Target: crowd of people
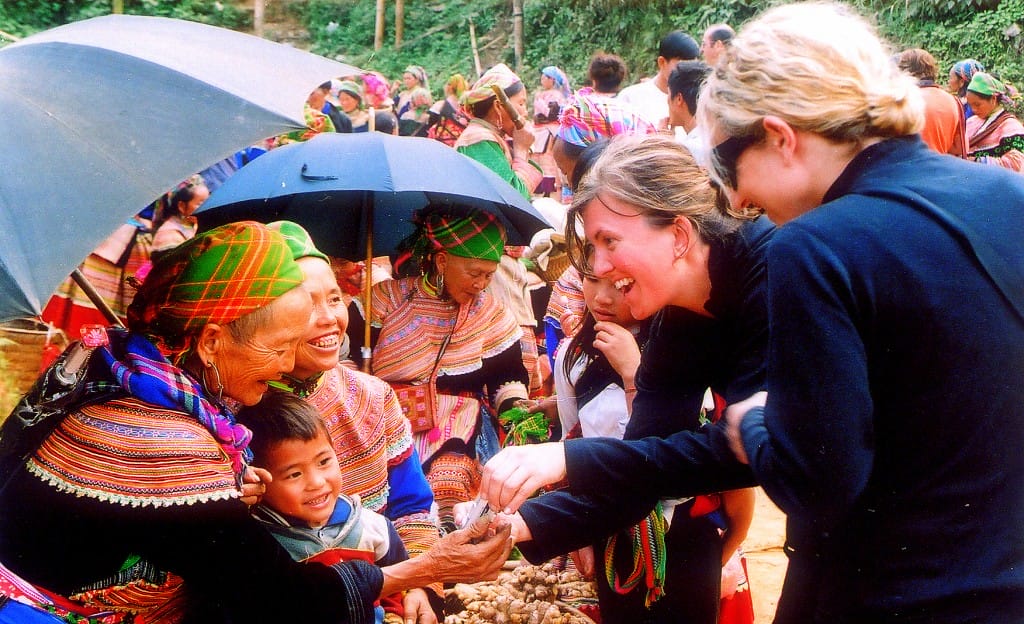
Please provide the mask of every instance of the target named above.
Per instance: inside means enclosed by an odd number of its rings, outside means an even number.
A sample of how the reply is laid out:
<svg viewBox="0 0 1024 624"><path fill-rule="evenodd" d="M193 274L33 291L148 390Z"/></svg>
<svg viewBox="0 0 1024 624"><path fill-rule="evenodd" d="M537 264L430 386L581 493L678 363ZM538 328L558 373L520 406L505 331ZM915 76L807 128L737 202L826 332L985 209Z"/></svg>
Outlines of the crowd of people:
<svg viewBox="0 0 1024 624"><path fill-rule="evenodd" d="M528 247L512 247L500 218L482 211L433 204L418 211L397 256L368 266L324 254L300 223L243 221L200 232L193 214L221 180L212 171L189 178L112 235L82 264L126 326L107 330L75 380L48 370L26 400L50 416L28 426L8 420L0 440L0 591L38 617L93 622L444 622L445 584L493 579L515 546L532 563L565 555L597 588L601 623L751 624L754 618L742 551L759 485L787 515L787 571L776 622L1024 622L1024 457L1021 452L1024 392L1011 376L1024 359L1024 257L1014 239L1024 224L1024 128L1009 109L1017 90L972 59L955 63L943 88L936 59L920 47L893 54L865 19L843 4L809 3L775 6L739 29L712 23L699 39L675 30L660 40L650 77L626 87L626 66L616 54L594 53L581 89L554 64L541 69L535 90L503 63L472 80L450 75L435 102L425 68L411 64L395 84L376 72L334 78L314 88L304 109L308 127L249 148L216 167L229 173L269 149L324 133L377 131L436 139L484 165L553 218ZM67 285L52 298L43 317L77 334L77 325L108 324ZM544 272L556 247L572 264L553 276ZM469 518L480 500L495 514ZM369 280L369 308L357 296Z"/></svg>

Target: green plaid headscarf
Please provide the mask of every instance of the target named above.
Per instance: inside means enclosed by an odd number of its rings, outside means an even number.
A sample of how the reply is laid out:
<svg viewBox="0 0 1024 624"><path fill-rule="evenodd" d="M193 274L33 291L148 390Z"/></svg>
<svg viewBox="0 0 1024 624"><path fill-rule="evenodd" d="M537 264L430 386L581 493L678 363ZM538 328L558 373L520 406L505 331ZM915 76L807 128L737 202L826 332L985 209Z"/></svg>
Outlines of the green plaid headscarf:
<svg viewBox="0 0 1024 624"><path fill-rule="evenodd" d="M266 226L271 229L278 232L282 235L292 254L294 261L304 257L316 257L330 263L328 256L319 250L308 233L302 226L290 221L275 221Z"/></svg>
<svg viewBox="0 0 1024 624"><path fill-rule="evenodd" d="M191 340L196 331L209 323L226 324L267 305L303 282L303 275L282 235L257 222L238 222L210 230L183 243L156 260L128 310L128 328L149 336L162 352L173 360L192 347Z"/></svg>
<svg viewBox="0 0 1024 624"><path fill-rule="evenodd" d="M499 262L505 246L505 232L500 222L491 214L477 211L467 216L445 214L441 212L432 212L418 215L413 219L418 229L410 238L412 256L421 263L430 255L442 250L456 256L473 259L481 259Z"/></svg>

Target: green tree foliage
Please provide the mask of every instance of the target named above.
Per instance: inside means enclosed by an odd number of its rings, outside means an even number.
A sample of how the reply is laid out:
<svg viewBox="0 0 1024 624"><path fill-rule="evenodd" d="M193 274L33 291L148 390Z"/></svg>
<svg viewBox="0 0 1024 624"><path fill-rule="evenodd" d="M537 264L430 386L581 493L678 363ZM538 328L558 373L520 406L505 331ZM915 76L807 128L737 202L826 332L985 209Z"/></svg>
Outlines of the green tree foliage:
<svg viewBox="0 0 1024 624"><path fill-rule="evenodd" d="M723 22L738 26L768 7L783 3L778 0L700 2L671 0L524 0L525 49L522 76L531 89L537 85L539 68L553 64L564 68L575 84L581 84L591 55L599 50L623 56L630 73L628 83L655 72L655 57L659 38L677 28L699 39L707 25ZM455 0L406 1L405 45L396 51L391 45L394 35L393 13L388 15L384 50L373 52L374 0L308 0L304 16L317 52L330 56L340 55L347 61L397 78L406 64L421 64L429 71L436 96L444 79L456 70L471 78L474 74L468 31L468 14L474 18L481 47L495 37L498 44L481 51L484 67L500 60L512 64L510 0L480 0L472 4ZM880 32L890 43L894 51L917 46L929 50L941 64L940 82L953 63L964 58L977 58L998 76L1024 87L1024 0L853 0L853 4L877 23ZM466 13L469 5L475 13Z"/></svg>
<svg viewBox="0 0 1024 624"><path fill-rule="evenodd" d="M384 48L373 50L375 0L295 0L285 4L308 27L313 51L398 78L406 65L417 64L426 67L436 96L440 96L443 81L457 71L471 80L476 76L469 34L469 19L476 25L481 62L485 68L500 61L513 65L511 0L406 0L403 47L394 48L394 0L388 0ZM576 85L582 83L590 56L598 50L622 55L630 71L629 83L654 71L657 42L668 30L681 29L698 38L710 23L725 22L737 26L780 0L718 0L711 2L668 0L524 0L524 54L522 75L529 88L537 88L539 68L552 64L562 66ZM1024 0L850 0L859 10L873 18L895 51L910 47L927 48L939 61L944 73L958 60L975 57L998 76L1024 88ZM111 11L111 0L5 0L0 3L0 29L18 36ZM245 28L251 16L238 7L250 6L250 1L212 0L124 0L125 12L176 17L234 28Z"/></svg>
<svg viewBox="0 0 1024 624"><path fill-rule="evenodd" d="M67 23L111 13L113 3L109 0L67 0L59 1L37 0L4 0L0 5L0 30L21 37ZM124 0L124 13L131 14L172 17L236 29L250 25L251 20L248 14L227 0Z"/></svg>

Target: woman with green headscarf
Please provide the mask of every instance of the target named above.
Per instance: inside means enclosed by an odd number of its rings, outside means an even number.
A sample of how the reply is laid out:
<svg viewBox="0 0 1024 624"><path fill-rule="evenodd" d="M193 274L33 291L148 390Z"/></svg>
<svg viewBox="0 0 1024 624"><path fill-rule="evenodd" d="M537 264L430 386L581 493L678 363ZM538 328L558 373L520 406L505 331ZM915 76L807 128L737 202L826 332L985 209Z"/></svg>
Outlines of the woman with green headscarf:
<svg viewBox="0 0 1024 624"><path fill-rule="evenodd" d="M372 354L373 374L392 384L413 424L413 440L439 508L442 528L452 529L454 504L475 498L480 463L497 450L493 417L527 396L527 375L520 346L521 331L514 317L485 290L497 269L505 243L504 229L494 216L481 212L458 214L429 209L415 217L416 231L402 245L419 271L419 276L381 282L373 288L371 324L378 329ZM362 343L362 333L350 330L354 353ZM434 412L425 414L416 407L426 404Z"/></svg>
<svg viewBox="0 0 1024 624"><path fill-rule="evenodd" d="M421 557L381 569L361 560L329 566L297 563L249 513L247 505L258 502L269 474L248 468L250 431L236 423L227 402L255 405L273 382L292 369L296 348L308 328L312 307L310 294L302 288L303 274L282 236L259 223L227 224L189 240L157 260L128 311L128 331L111 329L107 340L96 340L84 379L74 383L78 399L60 398L64 406L45 431L19 430L13 417L4 428L0 468L0 578L24 588L36 584L69 599L57 606L37 592L26 591L24 596L74 622L110 610L103 622L372 622L374 601L381 596L443 580L468 580L495 575L511 547L499 536L484 541L482 548L467 542L487 529L447 536ZM51 369L43 376L29 405L36 409L57 390L51 381L60 369Z"/></svg>
<svg viewBox="0 0 1024 624"><path fill-rule="evenodd" d="M969 147L969 158L982 163L996 165L1017 171L1024 171L1024 125L1008 110L1003 106L1011 102L1012 88L990 74L983 72L976 72L967 87L966 98L974 113L966 122L966 131Z"/></svg>

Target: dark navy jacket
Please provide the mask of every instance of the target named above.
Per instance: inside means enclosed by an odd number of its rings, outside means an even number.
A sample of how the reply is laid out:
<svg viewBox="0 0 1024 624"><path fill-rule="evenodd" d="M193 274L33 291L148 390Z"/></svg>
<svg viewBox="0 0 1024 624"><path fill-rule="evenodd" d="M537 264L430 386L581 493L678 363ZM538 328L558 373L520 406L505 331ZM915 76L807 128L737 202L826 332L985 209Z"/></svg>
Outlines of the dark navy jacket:
<svg viewBox="0 0 1024 624"><path fill-rule="evenodd" d="M980 238L1007 269L1011 297L1024 300L1024 177L1017 173L934 154L915 136L888 140L863 150L832 186L822 205L778 229L769 248L767 293L770 334L767 408L752 410L742 424L743 440L757 481L788 516L787 547L791 561L776 619L783 622L1024 622L1024 327L1024 323L964 242L921 208L929 203L942 207ZM721 429L708 431L629 443L584 439L565 444L571 488L613 509L667 495L678 496L723 488L732 472Z"/></svg>

